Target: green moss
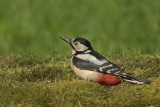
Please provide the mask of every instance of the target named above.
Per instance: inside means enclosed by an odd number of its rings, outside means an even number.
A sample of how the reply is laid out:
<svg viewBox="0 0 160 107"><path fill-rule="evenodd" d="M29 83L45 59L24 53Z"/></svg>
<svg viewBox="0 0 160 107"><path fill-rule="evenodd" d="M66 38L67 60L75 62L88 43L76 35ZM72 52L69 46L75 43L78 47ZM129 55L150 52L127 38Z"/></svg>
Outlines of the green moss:
<svg viewBox="0 0 160 107"><path fill-rule="evenodd" d="M63 106L156 106L160 106L160 85L159 83L160 79L159 75L160 57L156 56L146 55L142 55L134 57L126 57L121 55L113 54L107 58L109 59L117 64L127 72L131 73L134 75L148 79L153 81L153 83L149 85L140 85L132 84L127 82L123 82L122 84L115 86L105 86L89 81L85 81L77 77L70 67L69 63L69 59L43 58L45 59L36 58L32 56L18 56L14 55L10 56L0 57L1 61L0 62L0 106L38 106L36 107L44 106L58 106L56 107Z"/></svg>

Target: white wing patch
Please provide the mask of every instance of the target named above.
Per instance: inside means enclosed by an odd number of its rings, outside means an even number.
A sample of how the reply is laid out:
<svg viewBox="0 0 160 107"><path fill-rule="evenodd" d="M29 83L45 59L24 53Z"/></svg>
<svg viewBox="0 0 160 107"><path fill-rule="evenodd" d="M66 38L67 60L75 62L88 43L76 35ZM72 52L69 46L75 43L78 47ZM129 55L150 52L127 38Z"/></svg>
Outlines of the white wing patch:
<svg viewBox="0 0 160 107"><path fill-rule="evenodd" d="M144 82L140 82L135 80L131 80L123 79L123 80L134 83L140 84L144 84Z"/></svg>
<svg viewBox="0 0 160 107"><path fill-rule="evenodd" d="M111 72L119 69L117 68L113 68L108 70L107 69L106 73L113 73Z"/></svg>
<svg viewBox="0 0 160 107"><path fill-rule="evenodd" d="M93 56L89 54L81 54L74 56L78 58L86 61L87 60L97 65L101 65L105 63L108 63L108 61L103 59L104 60L100 60Z"/></svg>
<svg viewBox="0 0 160 107"><path fill-rule="evenodd" d="M104 66L99 68L100 71L103 71L103 69L108 68L113 66L114 65L110 64L106 66Z"/></svg>

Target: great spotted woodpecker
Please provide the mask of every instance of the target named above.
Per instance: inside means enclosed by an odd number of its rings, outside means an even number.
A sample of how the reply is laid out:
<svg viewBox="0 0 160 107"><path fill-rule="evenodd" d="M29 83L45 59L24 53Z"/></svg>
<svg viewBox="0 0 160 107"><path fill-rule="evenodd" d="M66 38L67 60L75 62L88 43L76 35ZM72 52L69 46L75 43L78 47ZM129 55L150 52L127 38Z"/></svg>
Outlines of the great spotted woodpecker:
<svg viewBox="0 0 160 107"><path fill-rule="evenodd" d="M117 65L113 63L108 60L103 56L97 52L93 50L93 49L89 41L83 38L79 38L79 37L71 39L64 37L59 37L63 40L69 44L72 50L71 65L71 67L78 76L86 80L92 80L92 81L108 85L115 85L120 84L123 80L126 81L139 84L145 84L143 83L150 84L151 82L151 81L144 79L135 77L128 73L123 72Z"/></svg>

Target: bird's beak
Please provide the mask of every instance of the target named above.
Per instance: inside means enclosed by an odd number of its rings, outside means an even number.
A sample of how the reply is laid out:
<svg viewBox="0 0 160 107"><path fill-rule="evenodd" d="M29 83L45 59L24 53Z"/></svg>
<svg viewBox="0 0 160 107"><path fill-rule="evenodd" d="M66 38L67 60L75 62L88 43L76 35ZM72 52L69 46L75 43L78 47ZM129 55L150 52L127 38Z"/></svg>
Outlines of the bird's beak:
<svg viewBox="0 0 160 107"><path fill-rule="evenodd" d="M71 39L65 37L61 37L60 35L60 38L66 42L71 45Z"/></svg>
<svg viewBox="0 0 160 107"><path fill-rule="evenodd" d="M75 51L74 45L73 47L71 40L73 40L65 37L61 37L60 35L60 38L70 45L72 49L74 49Z"/></svg>

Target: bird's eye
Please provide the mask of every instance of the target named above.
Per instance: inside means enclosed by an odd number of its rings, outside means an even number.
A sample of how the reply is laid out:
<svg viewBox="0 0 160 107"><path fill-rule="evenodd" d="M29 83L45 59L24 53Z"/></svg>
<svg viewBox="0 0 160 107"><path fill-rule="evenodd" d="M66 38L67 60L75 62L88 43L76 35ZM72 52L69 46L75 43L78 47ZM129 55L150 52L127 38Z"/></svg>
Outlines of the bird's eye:
<svg viewBox="0 0 160 107"><path fill-rule="evenodd" d="M79 43L77 42L73 45L77 45Z"/></svg>

